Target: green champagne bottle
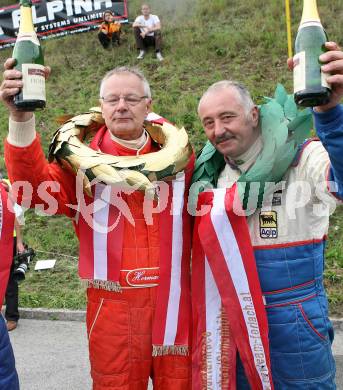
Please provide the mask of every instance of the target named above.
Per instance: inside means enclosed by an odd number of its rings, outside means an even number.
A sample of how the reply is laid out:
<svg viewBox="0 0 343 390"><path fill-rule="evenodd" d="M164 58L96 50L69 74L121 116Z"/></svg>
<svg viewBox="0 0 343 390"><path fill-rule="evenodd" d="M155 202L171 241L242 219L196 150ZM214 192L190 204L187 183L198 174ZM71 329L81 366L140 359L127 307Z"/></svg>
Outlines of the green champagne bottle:
<svg viewBox="0 0 343 390"><path fill-rule="evenodd" d="M15 68L23 73L23 88L14 98L14 103L17 109L21 111L32 111L44 108L46 103L45 90L45 85L44 62L43 53L33 25L31 8L32 4L32 0L20 0L20 24L19 31L13 52L13 57L16 61Z"/></svg>
<svg viewBox="0 0 343 390"><path fill-rule="evenodd" d="M325 51L325 43L327 40L327 36L321 24L318 12L316 0L304 0L302 17L295 42L294 68L293 72L294 78L294 98L296 103L301 106L310 107L319 106L328 103L331 94L331 90L326 80L329 75L321 71L321 64L318 57Z"/></svg>

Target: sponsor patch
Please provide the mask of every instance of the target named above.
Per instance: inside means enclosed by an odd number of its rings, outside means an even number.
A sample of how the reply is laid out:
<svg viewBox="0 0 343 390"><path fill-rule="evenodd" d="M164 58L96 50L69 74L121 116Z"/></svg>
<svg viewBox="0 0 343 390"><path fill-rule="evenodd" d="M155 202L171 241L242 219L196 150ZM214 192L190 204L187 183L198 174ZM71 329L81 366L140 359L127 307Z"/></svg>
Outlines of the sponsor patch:
<svg viewBox="0 0 343 390"><path fill-rule="evenodd" d="M141 268L128 271L125 272L127 272L126 277L126 282L128 286L135 287L153 287L158 285L159 279L159 269L158 267L154 268Z"/></svg>
<svg viewBox="0 0 343 390"><path fill-rule="evenodd" d="M272 202L272 206L281 206L282 202L282 193L276 192L273 195Z"/></svg>
<svg viewBox="0 0 343 390"><path fill-rule="evenodd" d="M278 237L277 215L277 211L261 211L259 216L260 232L260 236L261 238L274 239Z"/></svg>
<svg viewBox="0 0 343 390"><path fill-rule="evenodd" d="M272 206L281 206L282 204L283 191L281 188L280 190L276 190L273 194L272 201Z"/></svg>

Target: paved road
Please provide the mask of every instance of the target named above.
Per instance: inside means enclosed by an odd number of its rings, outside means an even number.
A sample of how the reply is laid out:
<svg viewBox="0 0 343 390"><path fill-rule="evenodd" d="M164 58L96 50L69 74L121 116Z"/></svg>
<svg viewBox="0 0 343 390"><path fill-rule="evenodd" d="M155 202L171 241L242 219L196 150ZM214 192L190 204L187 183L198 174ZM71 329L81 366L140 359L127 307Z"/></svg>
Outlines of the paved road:
<svg viewBox="0 0 343 390"><path fill-rule="evenodd" d="M10 334L16 358L16 362L21 384L21 390L90 390L91 387L86 339L85 322L34 320L22 319L19 323L19 327ZM343 330L337 331L333 348L337 364L337 389L343 390Z"/></svg>
<svg viewBox="0 0 343 390"><path fill-rule="evenodd" d="M86 340L86 328L84 322L68 321L53 321L20 319L18 328L10 333L10 335L15 355L17 369L21 385L21 390L86 390L91 389L91 384L89 370L88 354Z"/></svg>

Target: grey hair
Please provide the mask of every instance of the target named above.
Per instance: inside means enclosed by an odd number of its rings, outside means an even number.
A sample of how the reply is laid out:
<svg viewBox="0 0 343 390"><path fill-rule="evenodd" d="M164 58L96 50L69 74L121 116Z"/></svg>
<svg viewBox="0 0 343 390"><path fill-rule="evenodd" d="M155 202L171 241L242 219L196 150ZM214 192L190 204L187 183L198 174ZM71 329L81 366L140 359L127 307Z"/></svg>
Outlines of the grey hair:
<svg viewBox="0 0 343 390"><path fill-rule="evenodd" d="M218 90L229 89L233 88L237 91L241 100L243 106L247 115L249 115L253 107L255 107L255 104L252 99L250 93L246 87L242 83L232 80L223 80L215 83L210 86L205 92L201 98L198 105L198 113L201 104L204 98L211 93L218 91Z"/></svg>
<svg viewBox="0 0 343 390"><path fill-rule="evenodd" d="M104 85L105 83L111 76L121 74L132 74L138 77L141 81L143 85L145 97L146 96L151 99L151 93L150 86L147 80L144 75L139 69L135 67L121 66L122 67L117 67L106 73L100 83L100 98L104 97L103 96Z"/></svg>

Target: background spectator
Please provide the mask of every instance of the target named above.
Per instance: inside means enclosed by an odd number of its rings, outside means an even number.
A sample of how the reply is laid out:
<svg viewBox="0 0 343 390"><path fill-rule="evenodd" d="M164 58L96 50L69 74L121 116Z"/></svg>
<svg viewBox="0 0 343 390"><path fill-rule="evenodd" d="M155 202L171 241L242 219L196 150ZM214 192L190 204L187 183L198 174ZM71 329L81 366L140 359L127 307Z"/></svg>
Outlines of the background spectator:
<svg viewBox="0 0 343 390"><path fill-rule="evenodd" d="M23 226L25 221L24 218L24 210L18 204L14 204L15 219L14 226L13 254L13 258L7 287L5 296L6 306L5 316L7 323L7 330L10 331L14 330L17 326L17 323L19 319L19 312L18 305L19 295L18 282L14 275L15 263L14 259L17 254L24 252L25 248L22 238L21 226ZM7 185L10 190L10 183L8 179L2 179Z"/></svg>
<svg viewBox="0 0 343 390"><path fill-rule="evenodd" d="M136 59L143 59L145 54L146 49L150 46L154 46L156 52L156 56L159 61L164 61L161 52L161 25L159 17L155 15L150 14L150 8L148 4L143 4L141 8L142 15L139 15L135 20L133 24L134 34L136 42L137 48L141 51Z"/></svg>
<svg viewBox="0 0 343 390"><path fill-rule="evenodd" d="M115 20L112 11L104 11L103 21L100 26L98 36L100 42L105 49L109 47L112 41L112 47L116 42L119 46L120 44L121 24Z"/></svg>

